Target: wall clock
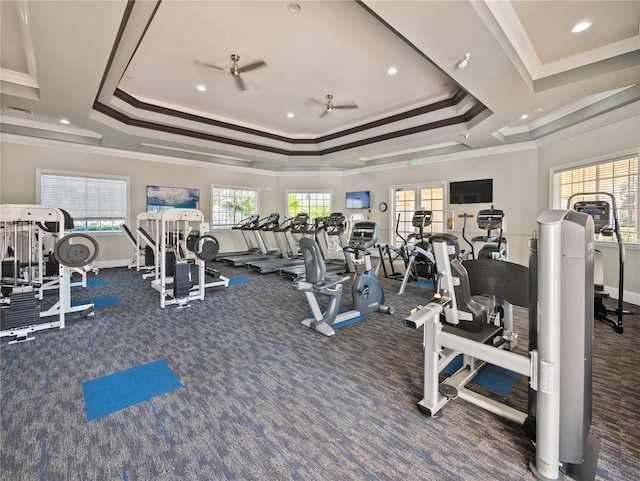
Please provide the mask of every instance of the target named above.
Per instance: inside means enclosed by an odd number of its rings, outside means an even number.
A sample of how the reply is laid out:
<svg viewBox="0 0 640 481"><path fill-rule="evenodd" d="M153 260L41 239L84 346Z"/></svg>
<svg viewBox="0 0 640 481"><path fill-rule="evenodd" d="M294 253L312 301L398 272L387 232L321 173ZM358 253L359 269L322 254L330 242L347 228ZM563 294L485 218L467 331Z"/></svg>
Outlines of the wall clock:
<svg viewBox="0 0 640 481"><path fill-rule="evenodd" d="M386 211L388 207L386 203L385 202L381 202L379 205L379 209L381 212L385 212Z"/></svg>

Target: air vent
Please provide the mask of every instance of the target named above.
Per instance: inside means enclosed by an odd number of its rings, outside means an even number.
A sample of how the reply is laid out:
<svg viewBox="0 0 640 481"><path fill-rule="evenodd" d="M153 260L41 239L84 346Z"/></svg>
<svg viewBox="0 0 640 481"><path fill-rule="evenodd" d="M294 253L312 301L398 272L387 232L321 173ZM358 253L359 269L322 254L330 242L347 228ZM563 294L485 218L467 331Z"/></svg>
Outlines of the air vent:
<svg viewBox="0 0 640 481"><path fill-rule="evenodd" d="M32 116L33 115L33 111L16 107L8 106L3 106L3 110L9 112L20 113L26 115Z"/></svg>

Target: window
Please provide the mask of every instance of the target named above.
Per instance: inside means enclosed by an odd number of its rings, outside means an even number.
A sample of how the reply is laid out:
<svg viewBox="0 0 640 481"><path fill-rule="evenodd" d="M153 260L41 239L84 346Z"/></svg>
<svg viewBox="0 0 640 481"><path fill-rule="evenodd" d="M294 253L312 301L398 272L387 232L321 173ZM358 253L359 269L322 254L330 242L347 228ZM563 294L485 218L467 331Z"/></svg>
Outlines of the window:
<svg viewBox="0 0 640 481"><path fill-rule="evenodd" d="M397 224L397 232L406 240L410 234L415 234L415 229L412 225L413 216L416 210L423 209L432 210L432 223L424 229L426 233L439 233L444 232L444 211L445 207L444 196L445 189L443 185L439 184L414 187L399 187L394 190L395 199L394 208L395 221ZM396 235L393 244L399 247L403 244L403 240ZM393 229L395 233L396 225L393 225Z"/></svg>
<svg viewBox="0 0 640 481"><path fill-rule="evenodd" d="M233 227L241 221L258 212L258 189L244 188L222 187L212 186L212 214L211 229L225 229Z"/></svg>
<svg viewBox="0 0 640 481"><path fill-rule="evenodd" d="M330 215L332 211L332 192L320 191L318 192L287 192L287 217L293 217L300 213L308 213L311 219L318 217L326 217Z"/></svg>
<svg viewBox="0 0 640 481"><path fill-rule="evenodd" d="M121 232L121 225L126 222L128 182L128 178L118 177L106 177L94 175L48 172L38 171L40 181L39 200L40 204L62 209L68 212L74 220L75 227L73 231L106 232Z"/></svg>
<svg viewBox="0 0 640 481"><path fill-rule="evenodd" d="M621 236L623 241L629 243L638 243L638 155L632 155L621 158L582 166L575 168L553 170L553 186L552 190L553 208L563 209L567 207L567 201L573 194L596 192L606 192L614 196L616 204ZM608 196L588 195L574 200L600 200L611 201ZM610 222L613 226L613 217Z"/></svg>

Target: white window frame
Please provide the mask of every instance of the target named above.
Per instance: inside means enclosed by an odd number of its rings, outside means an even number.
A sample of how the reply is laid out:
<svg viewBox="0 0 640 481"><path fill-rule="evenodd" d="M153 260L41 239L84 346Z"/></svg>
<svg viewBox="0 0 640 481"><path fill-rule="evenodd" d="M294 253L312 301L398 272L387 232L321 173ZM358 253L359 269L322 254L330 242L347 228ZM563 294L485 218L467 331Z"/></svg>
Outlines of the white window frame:
<svg viewBox="0 0 640 481"><path fill-rule="evenodd" d="M91 179L120 181L125 182L124 217L124 224L129 224L130 188L130 176L123 176L73 171L66 171L43 169L36 169L36 200L37 204L42 204L41 180L42 176L53 175L63 177L69 177ZM78 232L88 233L92 235L100 235L119 234L123 232L122 228L104 231L83 230L77 229ZM64 206L51 205L51 207L64 208ZM68 212L73 217L73 212Z"/></svg>
<svg viewBox="0 0 640 481"><path fill-rule="evenodd" d="M640 160L640 152L636 150L631 150L612 154L551 167L549 170L549 208L554 209L566 209L567 205L558 205L560 196L556 195L554 178L555 174L570 170L583 168L599 164L605 164L627 159L631 157L638 157ZM617 241L613 238L597 238L595 242L608 245ZM634 248L640 248L640 236L639 234L638 240L634 242L624 241L625 245ZM636 231L640 234L640 213L636 212ZM636 209L640 209L640 189L636 190ZM639 168L639 179L640 177L640 166ZM618 205L618 212L621 207ZM601 200L610 200L607 198Z"/></svg>
<svg viewBox="0 0 640 481"><path fill-rule="evenodd" d="M241 186L235 185L231 185L211 184L210 190L211 198L210 208L211 220L211 224L210 228L213 230L228 230L241 219L236 219L235 224L218 225L214 224L214 202L215 198L214 193L214 189L225 189L237 191L248 191L255 192L255 212L245 216L246 218L255 213L260 213L260 189L256 187Z"/></svg>
<svg viewBox="0 0 640 481"><path fill-rule="evenodd" d="M329 213L334 212L333 208L335 199L334 194L332 190L320 189L291 189L285 191L285 209L286 217L292 217L293 215L289 210L289 194L326 194L330 195ZM312 220L314 216L310 212L304 212L310 215Z"/></svg>

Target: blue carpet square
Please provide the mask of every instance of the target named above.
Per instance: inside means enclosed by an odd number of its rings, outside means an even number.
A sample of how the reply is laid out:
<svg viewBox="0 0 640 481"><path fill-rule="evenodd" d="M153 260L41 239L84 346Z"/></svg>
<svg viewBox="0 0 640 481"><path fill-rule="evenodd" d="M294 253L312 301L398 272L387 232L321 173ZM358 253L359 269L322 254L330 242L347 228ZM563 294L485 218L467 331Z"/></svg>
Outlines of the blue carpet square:
<svg viewBox="0 0 640 481"><path fill-rule="evenodd" d="M159 360L89 381L83 383L83 389L87 421L91 421L176 389L182 387L181 383L167 364L165 360Z"/></svg>
<svg viewBox="0 0 640 481"><path fill-rule="evenodd" d="M432 281L416 281L416 284L420 286L429 288L433 289L434 287L434 285Z"/></svg>
<svg viewBox="0 0 640 481"><path fill-rule="evenodd" d="M86 284L87 287L100 286L104 285L106 280L102 279L87 279ZM75 285L71 287L75 289L84 288L80 285Z"/></svg>
<svg viewBox="0 0 640 481"><path fill-rule="evenodd" d="M230 286L242 284L250 283L251 279L244 277L236 277L229 279L228 285Z"/></svg>
<svg viewBox="0 0 640 481"><path fill-rule="evenodd" d="M75 306L94 303L93 304L95 308L107 307L117 305L119 304L119 298L116 296L104 296L102 297L97 297L90 300L72 301L71 305Z"/></svg>
<svg viewBox="0 0 640 481"><path fill-rule="evenodd" d="M504 396L508 395L519 378L520 374L508 370L491 364L486 364L473 379L471 383L485 388L500 395ZM450 376L462 367L462 355L459 355L442 371Z"/></svg>

